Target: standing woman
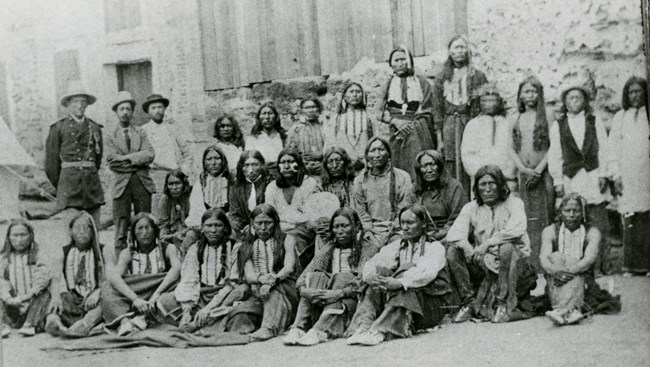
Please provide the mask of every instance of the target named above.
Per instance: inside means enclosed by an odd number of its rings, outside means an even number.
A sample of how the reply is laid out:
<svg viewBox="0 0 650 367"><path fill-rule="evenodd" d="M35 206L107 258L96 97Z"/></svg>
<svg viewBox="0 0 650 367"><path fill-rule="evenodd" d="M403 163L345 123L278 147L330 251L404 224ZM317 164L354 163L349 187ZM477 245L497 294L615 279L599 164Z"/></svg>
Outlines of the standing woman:
<svg viewBox="0 0 650 367"><path fill-rule="evenodd" d="M19 333L24 336L33 336L38 331L42 331L47 313L47 308L50 301L50 294L47 290L50 280L48 269L38 245L34 239L34 228L28 221L19 218L11 221L8 227L4 246L0 255L0 310L2 318L2 322L12 328L19 328ZM8 336L11 331L6 326L2 331L2 337Z"/></svg>
<svg viewBox="0 0 650 367"><path fill-rule="evenodd" d="M267 163L268 171L274 176L277 171L277 161L279 153L284 149L284 143L287 137L287 133L281 124L280 116L274 105L270 103L265 103L260 106L256 115L256 121L251 130L251 135L245 137L245 146L250 150L256 150L260 152Z"/></svg>
<svg viewBox="0 0 650 367"><path fill-rule="evenodd" d="M442 154L434 150L425 150L418 154L415 161L416 175L416 179L414 183L415 202L426 208L428 214L433 224L434 228L428 233L429 237L437 241L443 240L446 236L448 231L460 213L462 208L468 202L467 195L459 181L449 176L446 171L444 163L444 158Z"/></svg>
<svg viewBox="0 0 650 367"><path fill-rule="evenodd" d="M236 171L236 165L239 159L240 154L244 149L245 143L243 135L241 131L239 123L233 115L225 114L217 119L215 126L214 137L216 141L215 145L221 149L226 156L229 163L228 170L234 175Z"/></svg>
<svg viewBox="0 0 650 367"><path fill-rule="evenodd" d="M339 146L335 146L327 149L324 156L323 163L323 168L321 176L321 184L324 192L329 192L334 194L338 197L341 207L350 206L352 191L355 175L355 170L353 161L347 153L345 149Z"/></svg>
<svg viewBox="0 0 650 367"><path fill-rule="evenodd" d="M234 239L238 239L242 237L245 228L249 226L250 222L250 214L255 207L265 201L265 190L271 179L265 163L265 159L259 151L255 150L248 150L243 152L237 165L237 171L236 180L229 193L229 217Z"/></svg>
<svg viewBox="0 0 650 367"><path fill-rule="evenodd" d="M179 170L172 170L167 173L164 186L164 192L159 202L160 228L161 228L160 239L165 242L180 245L187 232L187 228L185 221L189 213L191 188L186 174Z"/></svg>
<svg viewBox="0 0 650 367"><path fill-rule="evenodd" d="M356 171L360 171L365 167L364 158L364 154L365 148L369 140L373 135L373 127L372 120L366 111L367 103L367 97L361 85L356 82L348 83L343 91L334 123L330 127L332 131L326 135L325 150L334 146L340 146L346 151L352 160Z"/></svg>
<svg viewBox="0 0 650 367"><path fill-rule="evenodd" d="M109 246L104 248L104 257L106 261L107 282L102 283L101 294L101 306L104 319L107 324L114 324L119 322L118 335L126 335L136 328L145 329L147 324L146 317L151 315L155 308L156 302L163 293L172 290L179 278L181 266L181 258L177 247L159 241L159 228L152 214L142 212L135 215L130 230L130 240L129 247L121 252L115 262L115 250ZM133 318L126 316L131 311L135 311L138 316Z"/></svg>
<svg viewBox="0 0 650 367"><path fill-rule="evenodd" d="M480 114L478 100L473 100L474 91L480 86L488 82L485 74L472 66L469 40L464 35L455 35L450 41L448 45L449 56L445 62L442 72L436 77L434 87L434 119L438 142L438 147L442 146L448 172L455 178L459 180L468 193L470 189L470 179L463 169L460 150L464 129L468 121Z"/></svg>
<svg viewBox="0 0 650 367"><path fill-rule="evenodd" d="M291 242L285 240L285 236L280 227L280 219L276 210L270 204L261 204L252 211L251 218L253 230L242 244L238 252L238 266L241 276L251 287L253 294L248 300L234 307L229 314L226 330L246 334L251 333L252 339L261 341L269 339L282 333L292 322L299 299L295 284L296 275L294 271L294 266L296 262L295 250Z"/></svg>
<svg viewBox="0 0 650 367"><path fill-rule="evenodd" d="M552 222L552 216L554 205L554 194L553 183L547 169L547 153L549 148L548 119L550 112L546 112L543 86L535 76L529 76L520 83L517 96L517 111L511 115L513 147L511 158L518 171L518 178L519 196L524 201L528 222L527 229L531 242L532 257L531 262L536 269L540 269L539 258L542 230Z"/></svg>
<svg viewBox="0 0 650 367"><path fill-rule="evenodd" d="M403 170L410 174L411 178L415 178L415 172L413 162L416 155L422 150L435 148L434 143L433 111L434 107L433 91L428 81L423 76L414 74L413 58L407 49L400 47L393 50L389 57L389 64L392 68L394 73L387 82L383 96L382 122L389 124L391 128L391 132L389 140L392 153L392 162L395 167Z"/></svg>

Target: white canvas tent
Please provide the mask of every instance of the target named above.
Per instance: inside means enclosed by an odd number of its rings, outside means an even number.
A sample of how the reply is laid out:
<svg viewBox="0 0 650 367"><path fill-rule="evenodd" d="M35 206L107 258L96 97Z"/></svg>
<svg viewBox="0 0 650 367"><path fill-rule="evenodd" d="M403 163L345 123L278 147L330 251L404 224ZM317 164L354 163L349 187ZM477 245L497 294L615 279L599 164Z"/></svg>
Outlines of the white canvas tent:
<svg viewBox="0 0 650 367"><path fill-rule="evenodd" d="M21 178L12 167L21 166L28 166L37 167L36 163L19 142L14 134L0 116L0 217L0 222L14 218L20 215L19 191Z"/></svg>

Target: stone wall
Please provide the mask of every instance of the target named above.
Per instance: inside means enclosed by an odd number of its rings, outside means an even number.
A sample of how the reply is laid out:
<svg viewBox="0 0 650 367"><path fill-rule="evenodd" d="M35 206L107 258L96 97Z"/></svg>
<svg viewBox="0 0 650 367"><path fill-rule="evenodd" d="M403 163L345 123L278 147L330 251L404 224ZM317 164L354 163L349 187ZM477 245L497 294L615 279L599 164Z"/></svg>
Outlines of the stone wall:
<svg viewBox="0 0 650 367"><path fill-rule="evenodd" d="M643 51L643 34L640 1L630 0L470 0L468 6L469 37L475 48L475 65L486 73L489 80L496 80L499 88L505 93L510 106L514 106L518 84L528 72L534 74L544 83L547 102L557 98L559 88L575 80L585 80L596 93L596 107L606 116L620 107L621 93L624 84L631 75L645 76L645 61Z"/></svg>

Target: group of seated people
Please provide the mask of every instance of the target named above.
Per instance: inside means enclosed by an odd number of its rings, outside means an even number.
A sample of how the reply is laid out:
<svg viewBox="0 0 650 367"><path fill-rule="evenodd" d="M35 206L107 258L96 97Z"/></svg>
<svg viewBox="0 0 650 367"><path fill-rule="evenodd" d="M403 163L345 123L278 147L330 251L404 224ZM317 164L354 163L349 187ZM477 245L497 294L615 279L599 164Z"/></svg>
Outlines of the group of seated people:
<svg viewBox="0 0 650 367"><path fill-rule="evenodd" d="M250 341L266 340L287 332L283 340L286 345L311 345L346 336L348 344L373 345L395 338L404 338L440 324L447 315L452 321L487 320L497 323L524 319L545 313L557 325L573 324L593 313L614 313L620 311L620 301L596 285L593 272L602 234L587 222L587 204L577 193L563 196L557 222L544 229L539 260L546 278L546 293L540 297L530 296L537 283L537 273L531 264L526 212L523 201L511 192L499 166L483 165L473 177L474 200L468 202L460 182L447 174L443 155L432 149L420 152L415 161L416 179L391 164L391 145L379 136L369 139L363 160L366 169L358 171L344 148L332 147L323 156L321 177L310 176L301 154L292 149L281 150L271 175L263 156L256 150L243 151L236 166L236 178L230 178L227 159L219 147L208 147L203 154L203 172L191 188L183 171L168 172L159 219L148 213L139 213L131 220L127 249L101 245L94 217L82 211L69 222L70 240L55 263L42 257L30 222L20 219L10 222L0 264L0 293L4 322L27 336L43 329L55 336L86 337L99 323L123 336L156 324L169 324L187 332L231 332L250 335ZM313 197L336 202L334 214L314 213ZM3 337L11 332L5 327Z"/></svg>

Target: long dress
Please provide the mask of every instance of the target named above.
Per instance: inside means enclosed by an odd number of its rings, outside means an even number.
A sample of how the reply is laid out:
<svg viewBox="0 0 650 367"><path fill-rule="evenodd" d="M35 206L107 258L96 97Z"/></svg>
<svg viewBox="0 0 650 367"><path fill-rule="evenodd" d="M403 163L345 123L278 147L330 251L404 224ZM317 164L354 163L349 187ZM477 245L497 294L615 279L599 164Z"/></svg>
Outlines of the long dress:
<svg viewBox="0 0 650 367"><path fill-rule="evenodd" d="M389 141L392 152L391 160L394 166L407 172L415 180L415 174L414 161L417 154L423 150L435 148L434 142L433 111L433 91L428 81L423 77L419 75L404 77L393 75L388 81L384 95L384 105L382 110L389 113L391 118L403 121L413 125L413 130L408 136L397 139L395 135L395 129L391 128Z"/></svg>
<svg viewBox="0 0 650 367"><path fill-rule="evenodd" d="M637 272L650 272L650 145L648 138L650 131L645 107L638 109L632 108L620 111L614 117L609 139L614 155L615 164L618 165L623 187L623 194L620 196L618 210L624 217L624 271Z"/></svg>
<svg viewBox="0 0 650 367"><path fill-rule="evenodd" d="M542 230L552 222L554 203L554 194L553 183L546 167L543 172L541 181L531 189L526 188L526 184L531 176L518 171L518 180L519 196L524 202L526 213L528 219L527 230L531 243L531 264L538 270L540 269L539 256L540 251ZM517 113L512 116L513 128L519 131L521 145L519 151L515 146L515 152L524 166L533 169L546 164L548 148L542 151L535 151L533 143L536 114L521 114Z"/></svg>

